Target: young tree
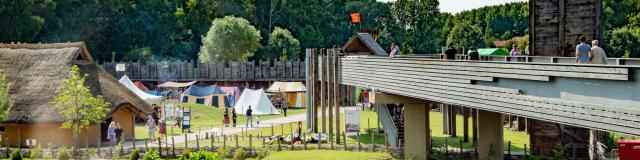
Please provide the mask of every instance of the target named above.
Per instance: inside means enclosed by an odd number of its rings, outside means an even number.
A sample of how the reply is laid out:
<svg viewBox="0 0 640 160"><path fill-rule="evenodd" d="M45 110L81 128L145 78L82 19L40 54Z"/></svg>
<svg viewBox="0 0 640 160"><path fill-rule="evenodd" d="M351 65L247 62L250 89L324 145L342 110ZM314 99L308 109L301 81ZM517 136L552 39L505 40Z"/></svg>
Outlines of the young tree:
<svg viewBox="0 0 640 160"><path fill-rule="evenodd" d="M0 74L0 122L5 120L9 116L10 112L11 107L12 108L14 101L10 98L9 93L10 90L12 86L12 83L11 83L6 80L6 76L2 74Z"/></svg>
<svg viewBox="0 0 640 160"><path fill-rule="evenodd" d="M276 27L270 35L268 42L268 46L271 50L273 56L266 57L268 58L287 57L282 60L300 60L300 42L294 37L291 34L288 30L280 28L281 27Z"/></svg>
<svg viewBox="0 0 640 160"><path fill-rule="evenodd" d="M109 111L110 103L104 101L103 97L99 95L94 97L89 89L85 84L85 78L89 76L89 74L81 75L78 66L74 65L69 73L68 78L64 80L62 87L57 91L53 101L49 103L66 119L62 124L61 128L72 129L75 143L76 149L80 147L80 139L79 135L82 129L84 129L88 127L90 123L100 123Z"/></svg>
<svg viewBox="0 0 640 160"><path fill-rule="evenodd" d="M246 60L256 52L260 46L259 42L261 38L259 31L245 19L232 16L227 16L223 18L219 18L214 20L210 29L206 36L202 40L203 45L201 46L201 50L199 54L199 59L204 62L212 60Z"/></svg>

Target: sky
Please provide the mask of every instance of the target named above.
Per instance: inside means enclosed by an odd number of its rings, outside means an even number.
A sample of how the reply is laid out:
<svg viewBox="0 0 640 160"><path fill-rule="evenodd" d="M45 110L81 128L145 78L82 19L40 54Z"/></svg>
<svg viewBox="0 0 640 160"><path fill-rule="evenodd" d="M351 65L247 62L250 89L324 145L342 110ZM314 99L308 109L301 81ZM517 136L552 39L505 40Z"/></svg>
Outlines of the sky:
<svg viewBox="0 0 640 160"><path fill-rule="evenodd" d="M511 2L520 2L529 1L527 0L439 0L440 4L440 11L443 12L453 13L453 14L461 12L465 10L469 10L479 8L486 6L489 6L503 4ZM383 2L396 1L394 0L377 0Z"/></svg>

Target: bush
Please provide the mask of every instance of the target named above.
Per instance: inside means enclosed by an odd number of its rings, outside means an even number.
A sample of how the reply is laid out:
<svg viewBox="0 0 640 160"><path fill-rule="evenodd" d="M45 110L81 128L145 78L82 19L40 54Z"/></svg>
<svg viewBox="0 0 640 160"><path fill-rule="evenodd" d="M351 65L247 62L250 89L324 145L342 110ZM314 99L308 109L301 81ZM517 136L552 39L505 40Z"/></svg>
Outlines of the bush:
<svg viewBox="0 0 640 160"><path fill-rule="evenodd" d="M199 151L197 152L191 153L189 157L190 159L191 160L221 160L224 158L216 153L207 151Z"/></svg>
<svg viewBox="0 0 640 160"><path fill-rule="evenodd" d="M96 159L100 158L97 152L97 149L95 148L88 148L86 152L86 158L89 159Z"/></svg>
<svg viewBox="0 0 640 160"><path fill-rule="evenodd" d="M235 160L244 160L246 159L245 150L242 148L238 148L235 150L234 159Z"/></svg>
<svg viewBox="0 0 640 160"><path fill-rule="evenodd" d="M216 153L217 151L218 155L222 156L223 157L229 156L230 155L229 151L230 153L231 148L227 146L223 146L225 147L221 147L217 148Z"/></svg>
<svg viewBox="0 0 640 160"><path fill-rule="evenodd" d="M181 160L189 160L190 158L191 153L190 150L185 148L185 150L184 148L178 159Z"/></svg>
<svg viewBox="0 0 640 160"><path fill-rule="evenodd" d="M57 159L60 160L70 160L72 158L69 150L63 147L61 148L59 148L57 154Z"/></svg>
<svg viewBox="0 0 640 160"><path fill-rule="evenodd" d="M138 149L133 149L130 155L129 160L136 160L140 159L140 154Z"/></svg>
<svg viewBox="0 0 640 160"><path fill-rule="evenodd" d="M147 151L142 158L144 160L154 160L161 159L161 157L159 155L158 151L154 149L148 149Z"/></svg>
<svg viewBox="0 0 640 160"><path fill-rule="evenodd" d="M15 151L11 153L10 158L12 160L22 160L23 158L23 156L21 152L19 151L21 150L15 150Z"/></svg>
<svg viewBox="0 0 640 160"><path fill-rule="evenodd" d="M267 148L261 148L258 152L258 154L256 158L259 160L261 160L265 158L270 154L270 150Z"/></svg>
<svg viewBox="0 0 640 160"><path fill-rule="evenodd" d="M29 153L29 157L32 159L44 158L42 154L43 149L41 145L38 144L36 147L29 149L30 150Z"/></svg>

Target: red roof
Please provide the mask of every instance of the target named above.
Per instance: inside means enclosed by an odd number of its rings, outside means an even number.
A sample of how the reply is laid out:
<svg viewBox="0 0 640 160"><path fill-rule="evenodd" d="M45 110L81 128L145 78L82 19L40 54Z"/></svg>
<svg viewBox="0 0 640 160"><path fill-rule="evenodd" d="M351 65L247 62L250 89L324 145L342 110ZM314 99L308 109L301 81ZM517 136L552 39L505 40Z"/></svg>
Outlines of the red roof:
<svg viewBox="0 0 640 160"><path fill-rule="evenodd" d="M144 91L146 91L150 89L144 85L141 81L135 81L134 84L136 86L140 89Z"/></svg>

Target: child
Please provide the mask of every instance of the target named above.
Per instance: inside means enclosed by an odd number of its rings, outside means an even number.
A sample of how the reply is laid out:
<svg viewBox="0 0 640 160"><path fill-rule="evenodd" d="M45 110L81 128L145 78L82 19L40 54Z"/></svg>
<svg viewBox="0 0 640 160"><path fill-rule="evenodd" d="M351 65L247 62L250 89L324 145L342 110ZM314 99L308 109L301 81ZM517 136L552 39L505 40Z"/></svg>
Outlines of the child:
<svg viewBox="0 0 640 160"><path fill-rule="evenodd" d="M259 127L260 119L260 115L257 115L256 120L257 127Z"/></svg>

